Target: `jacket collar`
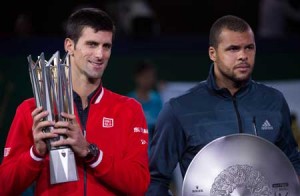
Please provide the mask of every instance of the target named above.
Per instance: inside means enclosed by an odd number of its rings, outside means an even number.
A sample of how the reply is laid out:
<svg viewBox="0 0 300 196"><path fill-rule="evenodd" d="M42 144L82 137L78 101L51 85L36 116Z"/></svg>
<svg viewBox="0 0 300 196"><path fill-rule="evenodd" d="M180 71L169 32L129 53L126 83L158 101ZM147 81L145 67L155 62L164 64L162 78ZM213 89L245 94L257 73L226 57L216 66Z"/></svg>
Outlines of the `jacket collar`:
<svg viewBox="0 0 300 196"><path fill-rule="evenodd" d="M221 96L226 97L232 97L228 89L224 88L219 88L216 83L216 80L214 74L214 64L212 63L210 67L209 75L208 76L207 81L207 85L209 89ZM252 88L253 82L250 77L249 82L247 82L245 86L244 86L236 92L235 96L239 97L244 95Z"/></svg>
<svg viewBox="0 0 300 196"><path fill-rule="evenodd" d="M88 96L88 102L91 103L99 103L104 93L104 90L102 86L102 81L99 86ZM79 95L74 91L73 90L73 94L74 100L79 100L81 103L81 99Z"/></svg>
<svg viewBox="0 0 300 196"><path fill-rule="evenodd" d="M102 85L102 81L99 86L94 92L91 99L91 103L97 104L98 103L99 103L103 96L104 92L103 86Z"/></svg>

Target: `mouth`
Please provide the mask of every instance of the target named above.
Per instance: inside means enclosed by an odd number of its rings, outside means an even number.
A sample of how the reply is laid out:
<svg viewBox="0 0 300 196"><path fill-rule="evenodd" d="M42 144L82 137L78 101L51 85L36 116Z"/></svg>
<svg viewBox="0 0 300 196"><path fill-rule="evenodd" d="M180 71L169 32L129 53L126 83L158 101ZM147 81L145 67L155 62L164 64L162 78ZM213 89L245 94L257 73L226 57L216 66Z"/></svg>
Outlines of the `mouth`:
<svg viewBox="0 0 300 196"><path fill-rule="evenodd" d="M99 69L103 67L103 63L101 62L95 62L89 61L89 62L94 68Z"/></svg>
<svg viewBox="0 0 300 196"><path fill-rule="evenodd" d="M237 70L242 72L246 72L246 71L250 70L250 65L247 63L240 63L242 64L238 64L235 68Z"/></svg>

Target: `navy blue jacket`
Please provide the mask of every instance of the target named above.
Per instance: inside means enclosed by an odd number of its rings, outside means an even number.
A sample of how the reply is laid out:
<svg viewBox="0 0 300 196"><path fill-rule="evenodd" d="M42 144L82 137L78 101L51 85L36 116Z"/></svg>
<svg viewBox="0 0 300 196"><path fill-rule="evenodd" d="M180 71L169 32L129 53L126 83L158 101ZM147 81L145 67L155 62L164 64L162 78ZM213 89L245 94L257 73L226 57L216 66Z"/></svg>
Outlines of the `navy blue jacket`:
<svg viewBox="0 0 300 196"><path fill-rule="evenodd" d="M153 139L150 145L150 163L151 183L149 187L147 195L151 196L162 195L167 195L169 184L174 169L179 161L182 176L184 176L189 165L196 154L206 145L210 142L219 137L237 133L242 133L255 134L255 126L257 135L270 141L279 147L287 156L294 166L299 176L300 172L300 158L297 149L297 145L292 134L290 123L290 112L286 101L282 93L275 89L251 80L233 96L230 93L227 89L222 89L218 88L215 82L212 66L207 80L201 82L184 94L169 100L164 106L159 115Z"/></svg>

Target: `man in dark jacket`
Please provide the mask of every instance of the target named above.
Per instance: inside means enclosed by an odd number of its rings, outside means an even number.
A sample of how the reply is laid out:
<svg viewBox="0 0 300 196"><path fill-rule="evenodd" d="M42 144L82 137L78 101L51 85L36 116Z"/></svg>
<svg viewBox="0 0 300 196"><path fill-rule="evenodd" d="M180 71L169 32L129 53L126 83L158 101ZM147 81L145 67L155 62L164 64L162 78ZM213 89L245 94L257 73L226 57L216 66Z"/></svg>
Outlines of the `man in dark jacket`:
<svg viewBox="0 0 300 196"><path fill-rule="evenodd" d="M277 90L262 84L256 82L251 79L251 75L254 67L256 50L254 34L248 23L242 19L235 16L228 15L220 18L211 26L209 41L209 56L213 63L207 80L201 82L184 94L169 100L164 106L159 116L150 149L150 162L151 182L148 191L148 195L154 196L159 195L168 195L169 183L175 167L179 163L182 175L184 176L190 163L198 152L206 145L210 142L220 137L238 133L255 134L277 145L289 158L298 174L300 174L300 160L296 142L293 137L290 125L290 112L286 101L282 93Z"/></svg>

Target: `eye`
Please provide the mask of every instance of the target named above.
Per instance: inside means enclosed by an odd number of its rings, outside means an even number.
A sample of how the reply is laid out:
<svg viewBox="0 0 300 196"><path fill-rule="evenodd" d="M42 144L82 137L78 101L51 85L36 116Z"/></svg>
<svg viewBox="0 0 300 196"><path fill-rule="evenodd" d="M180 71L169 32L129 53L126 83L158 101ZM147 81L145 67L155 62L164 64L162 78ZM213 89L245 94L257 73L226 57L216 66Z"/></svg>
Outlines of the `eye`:
<svg viewBox="0 0 300 196"><path fill-rule="evenodd" d="M87 44L91 47L93 47L93 48L98 46L98 44L94 42L91 42Z"/></svg>
<svg viewBox="0 0 300 196"><path fill-rule="evenodd" d="M110 50L112 48L112 44L107 43L103 45L103 49L104 48L108 50Z"/></svg>
<svg viewBox="0 0 300 196"><path fill-rule="evenodd" d="M87 43L86 41L86 45L91 48L94 48L98 47L99 44L96 42L92 41L88 41Z"/></svg>
<svg viewBox="0 0 300 196"><path fill-rule="evenodd" d="M232 52L237 51L241 48L236 46L232 46L228 48L228 51L234 51Z"/></svg>
<svg viewBox="0 0 300 196"><path fill-rule="evenodd" d="M248 50L254 50L255 48L255 46L254 45L250 45L245 48Z"/></svg>

